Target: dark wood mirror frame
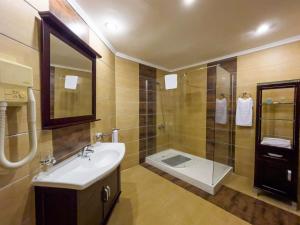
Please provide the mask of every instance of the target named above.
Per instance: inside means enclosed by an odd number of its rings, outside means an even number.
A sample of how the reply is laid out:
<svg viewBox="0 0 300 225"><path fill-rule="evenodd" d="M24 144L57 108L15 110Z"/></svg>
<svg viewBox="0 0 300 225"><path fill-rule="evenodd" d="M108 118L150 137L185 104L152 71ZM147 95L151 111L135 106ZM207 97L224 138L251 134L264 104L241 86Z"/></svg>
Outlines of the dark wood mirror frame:
<svg viewBox="0 0 300 225"><path fill-rule="evenodd" d="M41 97L42 129L52 129L64 127L78 124L91 122L96 120L96 59L101 57L98 53L76 35L64 24L55 16L51 12L48 11L44 12L39 12L42 19L41 52ZM83 116L73 117L67 117L63 118L51 119L50 112L51 107L50 96L50 34L52 34L73 48L92 61L92 114Z"/></svg>

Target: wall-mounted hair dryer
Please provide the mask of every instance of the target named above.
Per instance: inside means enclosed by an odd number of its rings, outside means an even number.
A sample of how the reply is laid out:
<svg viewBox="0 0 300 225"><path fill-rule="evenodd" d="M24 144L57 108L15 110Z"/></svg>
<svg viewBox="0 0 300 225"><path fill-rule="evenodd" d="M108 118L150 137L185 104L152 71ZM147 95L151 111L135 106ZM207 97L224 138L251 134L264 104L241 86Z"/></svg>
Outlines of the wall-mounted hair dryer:
<svg viewBox="0 0 300 225"><path fill-rule="evenodd" d="M19 64L1 59L0 60L0 162L1 166L8 168L17 168L22 166L31 161L35 157L37 150L37 142L36 119L36 107L35 100L32 88L33 84L33 77L32 68ZM8 160L5 154L5 131L6 113L7 107L19 107L27 103L27 113L28 125L30 144L30 153L26 157L21 160L16 162L12 162Z"/></svg>

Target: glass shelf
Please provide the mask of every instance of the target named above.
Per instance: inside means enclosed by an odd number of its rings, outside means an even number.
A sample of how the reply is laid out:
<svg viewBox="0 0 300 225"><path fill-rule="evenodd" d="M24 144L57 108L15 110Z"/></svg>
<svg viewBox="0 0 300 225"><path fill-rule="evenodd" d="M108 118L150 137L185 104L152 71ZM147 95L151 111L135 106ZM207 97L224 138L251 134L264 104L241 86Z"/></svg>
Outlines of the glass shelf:
<svg viewBox="0 0 300 225"><path fill-rule="evenodd" d="M284 88L266 89L262 90L261 95L260 103L259 107L261 108L259 119L261 125L260 128L261 142L263 141L263 137L268 138L272 138L276 140L266 140L266 143L261 143L263 145L272 146L276 145L279 147L283 142L289 140L291 145L288 149L293 148L294 135L295 119L295 108L296 104L295 97L295 87L290 87L288 88Z"/></svg>
<svg viewBox="0 0 300 225"><path fill-rule="evenodd" d="M295 105L295 103L293 102L275 102L271 103L262 103L261 105L265 106L280 105Z"/></svg>
<svg viewBox="0 0 300 225"><path fill-rule="evenodd" d="M292 138L288 136L282 136L270 134L269 135L267 134L263 134L265 135L261 138L263 139L264 137L271 138L277 138L281 139L290 140L290 142Z"/></svg>
<svg viewBox="0 0 300 225"><path fill-rule="evenodd" d="M290 119L278 118L278 119L264 118L260 118L260 120L264 120L275 121L288 121L293 122L296 120Z"/></svg>

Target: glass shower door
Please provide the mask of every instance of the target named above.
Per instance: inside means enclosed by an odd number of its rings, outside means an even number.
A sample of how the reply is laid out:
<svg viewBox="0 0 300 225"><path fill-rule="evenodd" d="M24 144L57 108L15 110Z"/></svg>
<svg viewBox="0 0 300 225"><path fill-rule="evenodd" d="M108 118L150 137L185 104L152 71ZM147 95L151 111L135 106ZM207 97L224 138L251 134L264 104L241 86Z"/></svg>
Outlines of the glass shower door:
<svg viewBox="0 0 300 225"><path fill-rule="evenodd" d="M232 74L221 66L219 64L216 68L216 88L215 92L216 96L215 103L215 114L214 135L214 139L213 162L212 185L217 184L226 174L232 167L234 154L233 147L233 138L234 120L233 122L234 117L232 113L235 106L233 99L234 96L233 91L233 83Z"/></svg>

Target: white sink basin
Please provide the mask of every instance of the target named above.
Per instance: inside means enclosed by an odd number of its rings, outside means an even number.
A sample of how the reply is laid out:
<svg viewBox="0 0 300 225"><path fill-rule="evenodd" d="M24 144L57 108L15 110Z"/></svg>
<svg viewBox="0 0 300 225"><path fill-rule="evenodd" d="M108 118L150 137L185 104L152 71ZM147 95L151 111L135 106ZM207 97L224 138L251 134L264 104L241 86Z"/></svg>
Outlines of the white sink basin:
<svg viewBox="0 0 300 225"><path fill-rule="evenodd" d="M78 190L82 190L88 187L97 181L103 178L118 167L124 157L125 153L125 144L121 143L102 143L94 145L89 149L94 149L94 153L90 154L90 158L85 158L74 156L67 160L55 166L46 172L41 172L33 178L33 185L36 186L52 187L74 189Z"/></svg>

